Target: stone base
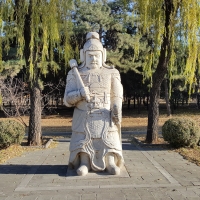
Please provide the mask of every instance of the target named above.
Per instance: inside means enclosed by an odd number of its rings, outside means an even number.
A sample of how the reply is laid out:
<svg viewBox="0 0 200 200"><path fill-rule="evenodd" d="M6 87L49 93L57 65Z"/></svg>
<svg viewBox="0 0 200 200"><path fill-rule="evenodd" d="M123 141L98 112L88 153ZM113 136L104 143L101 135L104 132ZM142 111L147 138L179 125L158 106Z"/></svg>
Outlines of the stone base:
<svg viewBox="0 0 200 200"><path fill-rule="evenodd" d="M120 175L110 175L107 171L99 172L90 171L86 176L78 176L75 169L72 169L68 168L67 171L66 178L69 179L90 179L105 178L103 179L108 178L120 178L125 177L123 178L128 178L130 177L127 171L125 166L122 166L121 169Z"/></svg>

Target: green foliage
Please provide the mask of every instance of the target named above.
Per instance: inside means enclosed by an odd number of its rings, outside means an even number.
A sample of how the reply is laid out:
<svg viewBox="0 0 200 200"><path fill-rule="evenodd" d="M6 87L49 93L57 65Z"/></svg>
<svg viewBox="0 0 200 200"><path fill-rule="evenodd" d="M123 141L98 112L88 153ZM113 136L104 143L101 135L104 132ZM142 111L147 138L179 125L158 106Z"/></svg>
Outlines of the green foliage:
<svg viewBox="0 0 200 200"><path fill-rule="evenodd" d="M33 119L36 115L39 122L41 115L40 111L41 103L42 102L33 100L41 97L42 83L41 79L45 77L48 74L53 72L55 74L61 66L65 66L73 54L69 38L72 34L71 9L73 5L73 0L8 0L4 1L0 1L0 73L6 68L4 64L10 60L24 60L25 62L24 69L26 69L25 76L22 78L26 78L30 91L39 91L37 92L30 92L31 97L31 110L29 123L34 125L30 126L29 133L35 133L30 135L29 140L29 144L40 144L40 136L36 137L35 136L41 134L40 127L33 123ZM16 53L15 58L6 57L6 55L11 53L10 48L12 47L16 48ZM37 111L33 108L38 107ZM61 65L60 63L66 63ZM38 139L38 141L33 141Z"/></svg>
<svg viewBox="0 0 200 200"><path fill-rule="evenodd" d="M93 2L82 0L84 1L78 1L76 0L75 3L76 7L75 12L75 28L74 26L75 33L77 30L80 34L80 31L83 31L83 34L85 34L90 31L100 31L98 30L103 29L106 30L109 26L111 20L112 22L112 16L110 16L110 8L106 3L102 1Z"/></svg>
<svg viewBox="0 0 200 200"><path fill-rule="evenodd" d="M3 79L9 77L7 76L12 77L14 77L19 73L22 68L23 61L19 60L9 60L5 62L4 60L2 63L3 68L1 73L1 77L0 79Z"/></svg>
<svg viewBox="0 0 200 200"><path fill-rule="evenodd" d="M55 51L59 52L59 58L62 59L69 59L67 55L72 55L72 52L70 48L70 44L68 39L70 34L72 34L71 29L70 13L69 11L72 6L72 1L70 0L65 1L55 0L35 0L31 1L23 0L19 0L17 1L2 1L0 9L0 41L2 46L5 53L9 53L11 45L15 45L17 48L17 53L18 59L24 59L25 57L25 62L29 81L37 80L39 75L43 74L46 75L52 69L55 73L58 69L58 65L53 64ZM0 72L4 66L0 62ZM3 53L0 48L0 59ZM68 60L64 60L67 62L68 64Z"/></svg>
<svg viewBox="0 0 200 200"><path fill-rule="evenodd" d="M168 141L173 147L183 147L187 146L192 147L196 146L199 141L200 137L200 131L199 127L195 122L195 121L189 118L172 118L165 122L165 123L162 128L162 133L164 140Z"/></svg>
<svg viewBox="0 0 200 200"><path fill-rule="evenodd" d="M72 18L74 19L74 24L73 28L76 42L73 46L75 47L82 48L85 41L85 34L89 31L97 31L99 34L102 42L104 46L107 50L107 64L116 66L121 71L126 72L131 69L137 73L141 74L141 69L142 63L146 54L149 50L148 46L147 41L142 35L138 35L135 29L135 23L138 19L129 13L132 11L131 4L125 5L125 2L120 0L114 1L81 1L75 0L75 6Z"/></svg>
<svg viewBox="0 0 200 200"><path fill-rule="evenodd" d="M25 127L20 123L14 120L2 120L4 121L0 121L0 148L5 148L11 145L12 144L20 144L22 141L24 137L25 133Z"/></svg>
<svg viewBox="0 0 200 200"><path fill-rule="evenodd" d="M0 93L0 111L2 109L3 99L1 92Z"/></svg>
<svg viewBox="0 0 200 200"><path fill-rule="evenodd" d="M157 66L156 63L160 54L164 36L168 34L170 43L170 50L166 52L166 57L169 57L168 70L168 74L170 83L180 75L184 79L185 85L189 84L189 93L191 93L193 83L195 82L195 75L196 69L200 69L200 42L199 38L200 30L199 28L200 24L200 6L199 1L189 0L176 0L170 1L159 0L152 2L148 0L135 0L134 9L134 14L138 16L140 29L141 34L146 34L152 37L152 51L149 51L150 54L147 58L144 65L145 67L144 71L149 70L153 74L155 71L147 68L152 68L152 65ZM172 11L170 15L170 25L166 27L165 21L166 17L166 12L170 12L168 11L166 5L172 6ZM144 75L145 79L150 77L145 74ZM167 34L166 30L168 30Z"/></svg>

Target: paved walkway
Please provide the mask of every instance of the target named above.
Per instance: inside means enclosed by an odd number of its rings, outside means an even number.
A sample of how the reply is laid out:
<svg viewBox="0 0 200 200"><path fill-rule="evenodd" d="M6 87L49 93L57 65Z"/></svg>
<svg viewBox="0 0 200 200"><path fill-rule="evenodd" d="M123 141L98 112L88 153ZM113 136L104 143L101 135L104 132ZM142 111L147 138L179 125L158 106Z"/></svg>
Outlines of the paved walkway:
<svg viewBox="0 0 200 200"><path fill-rule="evenodd" d="M107 200L111 199L118 200L168 200L172 199L177 200L187 199L194 200L200 199L200 168L194 164L189 162L182 157L178 153L157 147L141 147L136 144L130 144L127 138L129 134L125 134L123 141L123 153L125 161L125 166L120 176L113 176L102 173L99 174L91 173L86 177L70 176L69 170L67 173L67 167L69 155L68 151L70 138L59 139L59 143L57 148L41 150L26 153L19 157L9 160L7 163L0 165L0 200L37 200L65 200Z"/></svg>

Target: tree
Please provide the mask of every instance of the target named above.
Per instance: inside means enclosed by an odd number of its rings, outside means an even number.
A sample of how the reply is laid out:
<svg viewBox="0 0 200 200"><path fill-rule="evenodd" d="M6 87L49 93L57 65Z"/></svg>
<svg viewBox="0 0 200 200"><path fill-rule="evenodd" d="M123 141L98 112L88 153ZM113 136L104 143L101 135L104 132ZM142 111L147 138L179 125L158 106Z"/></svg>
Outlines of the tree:
<svg viewBox="0 0 200 200"><path fill-rule="evenodd" d="M2 102L0 105L1 110L3 111L7 118L8 117L14 117L18 120L25 126L27 127L27 125L22 117L24 115L28 113L29 111L29 92L26 84L21 80L17 78L10 77L5 80L0 79L0 92L2 96Z"/></svg>
<svg viewBox="0 0 200 200"><path fill-rule="evenodd" d="M72 5L72 1L68 0L15 0L11 1L0 1L0 30L4 30L0 34L0 47L3 47L3 50L8 52L11 43L15 43L17 47L18 60L25 59L26 74L30 92L31 105L31 109L29 121L28 144L31 145L40 145L41 141L41 96L42 86L41 75L47 75L50 70L56 72L59 68L58 64L54 60L55 51L59 54L60 59L63 57L67 63L72 54L71 47L69 43L69 38L71 31L70 13L69 9ZM2 71L4 66L2 62L2 48L0 48L0 71Z"/></svg>
<svg viewBox="0 0 200 200"><path fill-rule="evenodd" d="M148 117L148 123L146 141L150 143L156 142L158 135L159 102L160 92L160 87L167 73L171 74L173 70L171 70L176 60L175 54L175 33L180 30L180 25L181 27L183 37L177 39L181 40L182 43L189 53L186 55L186 63L183 67L182 73L185 77L185 84L189 84L189 91L191 91L192 84L194 80L195 72L197 67L199 67L200 59L199 31L200 17L200 6L199 1L195 0L160 0L151 2L148 0L136 0L134 5L135 9L134 13L137 13L140 17L143 27L141 31L143 33L152 34L153 36L154 45L152 47L152 53L149 57L153 56L153 59L146 59L150 64L147 66L153 70L150 76L152 76L152 85L150 93L150 103ZM152 62L152 60L157 60L157 62ZM152 66L154 63L155 67Z"/></svg>
<svg viewBox="0 0 200 200"><path fill-rule="evenodd" d="M141 73L139 69L142 63L137 60L138 56L138 50L140 38L141 36L135 34L134 27L134 23L131 16L128 14L131 9L128 5L127 10L123 9L123 2L119 0L117 1L107 1L103 0L99 1L89 1L85 0L81 1L76 0L78 1L74 1L75 6L72 17L74 26L73 27L74 34L73 36L75 40L74 49L78 44L78 49L82 48L85 41L85 36L88 31L95 31L99 33L102 42L104 46L108 51L108 55L107 62L112 65L112 64L119 68L122 71L134 70L138 73ZM137 62L133 62L134 59ZM142 48L142 45L139 47Z"/></svg>

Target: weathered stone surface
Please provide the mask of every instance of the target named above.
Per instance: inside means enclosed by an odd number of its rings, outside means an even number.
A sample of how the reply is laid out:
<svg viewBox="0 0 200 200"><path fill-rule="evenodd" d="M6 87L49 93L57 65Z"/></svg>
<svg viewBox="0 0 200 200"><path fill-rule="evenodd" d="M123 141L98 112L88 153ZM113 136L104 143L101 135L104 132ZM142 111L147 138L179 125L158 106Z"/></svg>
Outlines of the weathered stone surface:
<svg viewBox="0 0 200 200"><path fill-rule="evenodd" d="M66 177L68 159L70 154L66 153L66 146L69 147L68 139L60 139L57 148L31 152L17 158L11 159L6 163L0 165L0 199L4 200L25 199L74 199L99 199L104 196L107 199L155 199L174 199L200 199L200 186L197 185L200 180L200 168L194 164L187 161L177 153L163 149L159 149L144 147L140 148L135 144L123 143L123 152L125 164L129 177L123 177L121 173L118 177L109 175L101 177L98 176L90 178L89 175L85 177ZM194 186L194 177L199 180ZM176 163L173 159L176 158ZM151 175L148 175L148 170ZM30 157L34 159L29 160ZM175 180L179 182L176 184ZM186 184L190 182L191 184Z"/></svg>
<svg viewBox="0 0 200 200"><path fill-rule="evenodd" d="M99 39L99 34L95 32L91 32L86 35L87 40L81 52L81 59L82 63L79 67L74 59L69 62L72 69L67 76L67 82L64 97L64 102L66 106L70 107L74 106L75 107L73 116L72 135L70 146L70 150L69 167L75 168L78 175L83 176L87 174L91 170L96 171L94 172L107 171L113 175L119 175L121 166L123 166L124 160L122 155L121 132L121 113L123 93L119 72L113 67L108 66L105 64L106 58L106 49L104 49Z"/></svg>

